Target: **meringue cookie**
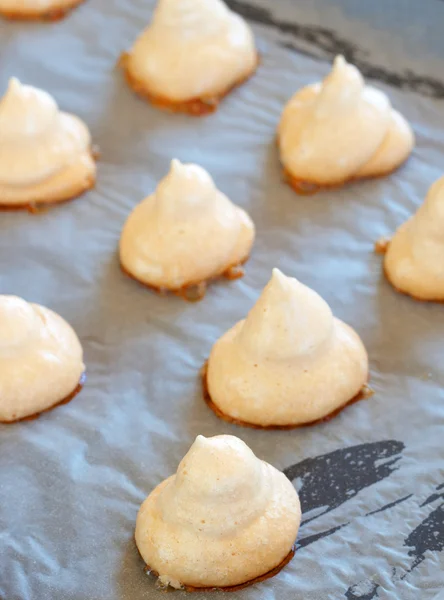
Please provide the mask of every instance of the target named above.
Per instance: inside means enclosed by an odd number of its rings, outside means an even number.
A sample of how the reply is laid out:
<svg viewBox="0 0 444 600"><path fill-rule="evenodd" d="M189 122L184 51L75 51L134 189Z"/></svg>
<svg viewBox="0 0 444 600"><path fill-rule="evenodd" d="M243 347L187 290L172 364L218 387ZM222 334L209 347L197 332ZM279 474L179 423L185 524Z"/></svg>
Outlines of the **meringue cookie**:
<svg viewBox="0 0 444 600"><path fill-rule="evenodd" d="M320 83L307 86L293 96L284 109L278 131L278 139L282 164L291 184L301 191L304 183L322 187L341 184L352 179L381 176L392 172L407 159L414 145L414 135L409 125L402 115L392 109L389 99L383 92L365 84L362 76L356 67L347 63L341 55L334 60L332 72Z"/></svg>
<svg viewBox="0 0 444 600"><path fill-rule="evenodd" d="M11 78L7 91L0 102L0 206L4 208L25 208L35 204L44 204L65 201L82 193L93 186L95 181L96 167L90 151L91 141L89 131L80 119L72 115L61 112L53 98L44 91L21 84L17 79Z"/></svg>
<svg viewBox="0 0 444 600"><path fill-rule="evenodd" d="M230 278L236 277L233 268L245 262L249 255L254 238L254 225L245 211L235 205L217 189L210 175L198 165L181 163L173 159L169 174L160 182L155 193L144 200L131 213L123 229L120 241L120 259L123 270L139 281L154 288L177 291L225 274Z"/></svg>
<svg viewBox="0 0 444 600"><path fill-rule="evenodd" d="M84 2L84 0L0 0L0 14L8 18L20 20L56 20L64 17L72 9Z"/></svg>
<svg viewBox="0 0 444 600"><path fill-rule="evenodd" d="M444 301L444 176L431 186L425 201L414 216L402 225L396 232L387 249L384 264L386 276L395 288L420 300L431 301Z"/></svg>
<svg viewBox="0 0 444 600"><path fill-rule="evenodd" d="M362 392L368 378L368 358L360 338L352 328L333 316L328 304L316 293L293 278L287 277L274 268L272 277L246 319L239 322L219 339L213 347L208 361L205 382L210 404L218 416L239 424L260 427L292 427L313 423L332 415Z"/></svg>
<svg viewBox="0 0 444 600"><path fill-rule="evenodd" d="M160 107L197 114L212 112L216 109L218 101L232 89L253 74L257 67L258 57L252 32L249 26L242 17L232 12L222 0L159 0L151 23L139 37L123 61L128 81L134 89Z"/></svg>
<svg viewBox="0 0 444 600"><path fill-rule="evenodd" d="M198 436L179 466L176 475L170 477L157 486L142 505L137 518L135 537L139 551L146 564L157 573L162 584L178 588L223 588L245 584L274 575L291 559L301 517L300 503L296 491L285 475L267 463L258 459L243 441L233 436L222 435L209 438Z"/></svg>
<svg viewBox="0 0 444 600"><path fill-rule="evenodd" d="M72 328L57 314L42 306L29 303L18 297L1 295L0 300L0 422L12 422L41 413L64 401L72 398L81 389L85 367L83 363L81 345Z"/></svg>

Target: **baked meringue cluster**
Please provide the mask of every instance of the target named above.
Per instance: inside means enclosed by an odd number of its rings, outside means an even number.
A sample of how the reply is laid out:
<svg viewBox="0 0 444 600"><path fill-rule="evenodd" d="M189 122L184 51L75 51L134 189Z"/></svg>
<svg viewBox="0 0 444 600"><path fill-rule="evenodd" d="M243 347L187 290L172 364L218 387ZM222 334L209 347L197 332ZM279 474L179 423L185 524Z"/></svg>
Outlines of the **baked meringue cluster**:
<svg viewBox="0 0 444 600"><path fill-rule="evenodd" d="M83 381L85 368L82 357L83 353L79 340L69 324L58 315L45 307L29 303L19 297L2 295L0 299L0 422L11 422L36 415L75 395L80 389Z"/></svg>
<svg viewBox="0 0 444 600"><path fill-rule="evenodd" d="M333 414L352 400L362 391L368 379L368 360L366 351L358 335L352 328L333 316L330 308L318 294L295 279L286 276L275 268L271 279L245 320L239 322L219 339L213 347L207 365L205 386L211 405L218 416L243 425L261 427L289 427L313 423Z"/></svg>
<svg viewBox="0 0 444 600"><path fill-rule="evenodd" d="M286 476L267 463L257 458L244 442L233 436L221 435L210 438L198 436L178 467L177 473L159 484L141 506L137 519L135 537L140 554L149 568L158 574L161 584L179 588L223 588L251 582L286 564L292 555L301 517L299 498L293 486Z"/></svg>
<svg viewBox="0 0 444 600"><path fill-rule="evenodd" d="M53 20L61 18L76 6L84 2L84 0L0 0L0 14L10 18L20 20L46 19Z"/></svg>
<svg viewBox="0 0 444 600"><path fill-rule="evenodd" d="M400 291L420 300L431 301L444 301L444 176L431 186L424 203L420 207L416 214L399 227L389 244L385 257L384 265L386 276L393 286Z"/></svg>
<svg viewBox="0 0 444 600"><path fill-rule="evenodd" d="M363 77L355 66L348 64L342 56L337 56L329 75L321 82L305 87L294 95L284 109L278 131L278 140L283 167L289 181L297 190L303 191L303 183L321 187L338 185L353 179L382 176L393 171L407 159L414 146L414 136L411 128L403 116L392 108L388 97L382 92L365 84Z"/></svg>
<svg viewBox="0 0 444 600"><path fill-rule="evenodd" d="M235 269L248 259L254 239L255 231L253 223L245 211L235 205L217 189L210 175L201 167L195 164L183 164L177 160L173 160L168 174L159 184L155 192L139 204L130 215L123 229L120 241L120 259L123 270L137 280L155 289L177 291L203 283L213 278L224 275L232 279L242 274Z"/></svg>
<svg viewBox="0 0 444 600"><path fill-rule="evenodd" d="M89 131L83 122L75 116L60 111L54 99L46 92L20 83L18 79L12 78L5 94L0 101L0 206L4 208L22 208L40 204L61 202L73 198L95 185L96 166L90 150L91 142Z"/></svg>
<svg viewBox="0 0 444 600"><path fill-rule="evenodd" d="M258 57L252 32L245 20L230 10L222 0L159 0L152 21L139 37L125 58L124 65L129 83L135 90L153 101L160 100L164 107L199 114L215 110L218 100L233 88L253 74L257 67Z"/></svg>

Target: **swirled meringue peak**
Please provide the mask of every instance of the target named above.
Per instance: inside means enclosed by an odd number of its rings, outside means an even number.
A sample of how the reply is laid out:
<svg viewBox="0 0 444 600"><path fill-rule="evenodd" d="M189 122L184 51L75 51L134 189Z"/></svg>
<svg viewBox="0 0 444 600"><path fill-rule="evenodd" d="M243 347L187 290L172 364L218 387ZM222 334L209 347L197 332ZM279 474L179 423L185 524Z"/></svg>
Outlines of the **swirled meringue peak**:
<svg viewBox="0 0 444 600"><path fill-rule="evenodd" d="M295 94L284 108L278 132L281 161L290 183L297 189L303 190L303 183L321 187L341 184L352 179L385 175L394 170L406 160L411 152L414 144L413 132L405 119L393 109L387 96L382 92L365 84L362 76L356 67L347 63L341 55L334 60L332 70L322 83L309 85Z"/></svg>
<svg viewBox="0 0 444 600"><path fill-rule="evenodd" d="M164 108L180 105L176 109L188 112L212 112L216 107L217 101L235 86L249 77L256 69L258 60L252 31L244 19L230 10L222 0L159 0L151 23L139 37L125 59L125 67L130 84L139 92L154 101L163 99ZM182 104L199 100L204 101L204 105L192 107Z"/></svg>
<svg viewBox="0 0 444 600"><path fill-rule="evenodd" d="M54 99L46 92L30 86L22 85L18 79L12 78L5 94L0 102L0 206L6 207L13 206L19 207L37 203L50 203L66 200L81 193L93 185L95 178L95 165L90 152L90 135L85 125L76 117L60 111Z"/></svg>
<svg viewBox="0 0 444 600"><path fill-rule="evenodd" d="M332 315L330 308L319 295L293 278L287 277L275 268L271 279L245 320L239 322L216 342L211 352L204 377L209 403L218 416L239 424L260 427L293 427L316 422L334 414L360 394L368 379L368 358L360 338L353 329Z"/></svg>
<svg viewBox="0 0 444 600"><path fill-rule="evenodd" d="M176 474L158 485L141 506L136 522L136 542L141 555L147 565L158 574L161 583L178 588L224 588L248 583L284 566L291 557L301 518L299 498L292 484L283 474L267 463L258 459L243 441L233 436L221 435L210 438L198 436L179 466Z"/></svg>
<svg viewBox="0 0 444 600"><path fill-rule="evenodd" d="M29 303L19 297L2 295L0 299L0 422L11 422L36 415L74 396L81 388L85 367L83 363L81 345L76 335L69 325L59 316L48 309L38 305Z"/></svg>
<svg viewBox="0 0 444 600"><path fill-rule="evenodd" d="M120 242L120 256L122 267L130 276L153 288L177 291L204 283L213 278L223 275L234 278L243 274L234 270L248 258L254 238L254 225L245 211L235 205L217 189L210 175L200 166L193 164L183 164L173 159L168 175L159 184L155 193L144 200L131 213L123 229Z"/></svg>
<svg viewBox="0 0 444 600"><path fill-rule="evenodd" d="M419 300L432 301L444 301L444 176L432 185L424 202L416 213L397 230L388 246L384 264L386 276L395 288Z"/></svg>
<svg viewBox="0 0 444 600"><path fill-rule="evenodd" d="M8 18L20 20L56 20L62 18L72 9L83 2L85 0L0 0L0 14Z"/></svg>

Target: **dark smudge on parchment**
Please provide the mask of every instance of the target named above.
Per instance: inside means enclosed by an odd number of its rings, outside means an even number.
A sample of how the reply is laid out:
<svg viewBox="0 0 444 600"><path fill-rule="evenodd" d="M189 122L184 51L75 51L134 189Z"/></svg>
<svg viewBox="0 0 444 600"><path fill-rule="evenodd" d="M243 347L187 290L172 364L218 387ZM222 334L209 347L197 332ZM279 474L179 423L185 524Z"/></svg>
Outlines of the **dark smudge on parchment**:
<svg viewBox="0 0 444 600"><path fill-rule="evenodd" d="M305 524L337 508L355 496L362 490L379 482L390 476L396 468L405 444L395 440L384 440L377 442L357 445L327 453L314 458L308 458L285 469L284 474L297 485L303 513L316 512L304 520ZM350 587L345 594L346 600L372 600L378 597L379 584L367 579ZM303 548L321 539L330 536L349 524L345 523L298 540L298 548ZM386 510L411 497L411 493L370 513L366 516Z"/></svg>
<svg viewBox="0 0 444 600"><path fill-rule="evenodd" d="M367 513L366 516L369 516L377 514L385 511L409 499L413 496L413 494L409 494L396 500L385 505L380 508L374 510Z"/></svg>
<svg viewBox="0 0 444 600"><path fill-rule="evenodd" d="M314 25L309 25L276 18L270 9L256 6L244 0L226 0L227 4L234 10L253 22L268 26L278 30L292 40L285 43L285 47L289 48L299 53L318 58L320 53L331 60L338 54L343 54L345 58L357 67L365 77L377 79L396 88L414 91L425 96L440 98L444 98L444 81L405 69L399 72L390 69L385 65L374 65L367 59L366 52L353 41L343 38L335 31L326 27Z"/></svg>
<svg viewBox="0 0 444 600"><path fill-rule="evenodd" d="M444 502L441 502L439 506L433 510L429 514L409 535L403 545L413 548L408 553L410 557L414 557L414 562L403 578L425 560L427 551L434 552L440 552L444 550ZM421 506L425 506L434 502L440 499L444 501L444 483L437 487L437 492L431 495Z"/></svg>
<svg viewBox="0 0 444 600"><path fill-rule="evenodd" d="M361 582L352 586L346 591L345 596L346 600L372 600L378 597L378 593L379 585L371 581L367 581Z"/></svg>
<svg viewBox="0 0 444 600"><path fill-rule="evenodd" d="M404 443L394 440L386 440L377 442L358 445L338 450L313 458L306 459L287 468L283 471L291 481L299 480L297 486L302 508L303 514L316 510L317 514L308 518L304 522L308 522L335 509L358 494L362 490L386 478L394 471L404 449Z"/></svg>

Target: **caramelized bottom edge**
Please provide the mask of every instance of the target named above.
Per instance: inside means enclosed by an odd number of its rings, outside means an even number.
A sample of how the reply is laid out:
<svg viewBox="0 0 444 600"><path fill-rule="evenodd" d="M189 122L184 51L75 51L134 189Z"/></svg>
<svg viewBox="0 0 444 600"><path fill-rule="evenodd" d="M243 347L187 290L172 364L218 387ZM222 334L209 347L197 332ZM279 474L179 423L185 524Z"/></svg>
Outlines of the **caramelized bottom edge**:
<svg viewBox="0 0 444 600"><path fill-rule="evenodd" d="M419 302L428 303L444 304L444 297L436 298L426 298L417 296L413 293L400 288L396 285L393 282L389 275L385 263L383 266L384 275L386 279L389 283L397 292L414 300Z"/></svg>
<svg viewBox="0 0 444 600"><path fill-rule="evenodd" d="M258 55L257 62L253 69L247 76L243 77L222 93L215 96L204 98L195 98L185 101L175 101L165 97L152 93L145 85L145 84L131 73L128 67L128 63L129 53L123 53L120 58L118 64L123 70L127 82L134 92L149 102L157 108L171 112L180 113L184 113L193 116L203 116L215 112L220 102L224 98L232 91L244 83L253 76L258 67L260 60Z"/></svg>
<svg viewBox="0 0 444 600"><path fill-rule="evenodd" d="M395 285L389 275L384 261L383 265L383 269L384 275L389 284L399 293L405 296L408 296L416 301L430 303L444 303L444 296L439 298L425 298L417 296L410 292L404 290ZM391 238L380 238L375 244L374 249L375 253L381 255L385 255L389 248L391 242Z"/></svg>
<svg viewBox="0 0 444 600"><path fill-rule="evenodd" d="M80 197L85 193L95 187L96 181L96 173L90 175L78 189L66 198L59 200L27 202L14 204L2 203L0 198L0 212L10 212L27 211L32 214L37 214L48 208L64 204L71 202ZM91 155L95 161L99 153L96 151L92 151Z"/></svg>
<svg viewBox="0 0 444 600"><path fill-rule="evenodd" d="M37 419L41 415L54 409L62 405L69 403L74 397L78 395L84 386L86 379L86 372L83 372L77 385L74 390L63 399L59 401L45 409L30 415L13 420L9 421L4 421L0 419L0 424L12 424L25 421L29 421Z"/></svg>
<svg viewBox="0 0 444 600"><path fill-rule="evenodd" d="M360 177L352 177L337 183L327 184L323 183L321 184L300 179L292 175L289 170L283 167L283 176L286 183L299 195L314 195L319 192L326 190L332 190L341 188L348 184L356 182L382 178L383 177L388 176L398 170L401 165L399 165L389 171L378 174Z"/></svg>
<svg viewBox="0 0 444 600"><path fill-rule="evenodd" d="M184 585L181 589L190 592L206 592L210 591L231 592L238 591L271 578L278 574L292 559L294 557L296 550L296 542L286 557L274 568L264 574L240 584L230 586L218 587L211 586L203 587L197 587L188 585ZM146 564L145 571L153 576L157 577L160 575Z"/></svg>
<svg viewBox="0 0 444 600"><path fill-rule="evenodd" d="M69 13L81 4L87 0L73 0L69 6L65 6L55 7L48 10L40 11L29 11L29 12L18 9L19 10L0 10L0 16L1 16L9 20L26 21L45 21L54 22L63 19Z"/></svg>
<svg viewBox="0 0 444 600"><path fill-rule="evenodd" d="M372 175L360 176L351 177L335 183L317 183L319 182L305 180L294 176L286 167L282 165L282 169L284 181L299 195L313 195L324 190L338 189L348 184L356 182L377 179L388 176L397 171L408 159L409 157L391 169ZM279 136L276 141L279 148Z"/></svg>
<svg viewBox="0 0 444 600"><path fill-rule="evenodd" d="M370 398L375 393L366 383L361 389L357 395L324 417L306 423L282 425L260 425L241 420L230 416L223 412L212 400L208 388L207 374L208 364L208 360L203 366L201 372L202 386L203 396L206 403L218 417L227 422L244 427L263 430L289 430L316 425L330 421L340 413L347 407L361 400Z"/></svg>
<svg viewBox="0 0 444 600"><path fill-rule="evenodd" d="M239 279L244 276L244 271L242 267L247 261L249 257L248 255L244 260L229 267L209 278L201 281L191 282L179 288L174 289L159 287L143 282L134 275L120 262L120 266L123 273L130 278L137 282L141 285L161 295L165 295L170 293L179 297L189 302L196 302L201 300L205 296L207 285L211 282L223 278L231 280Z"/></svg>

